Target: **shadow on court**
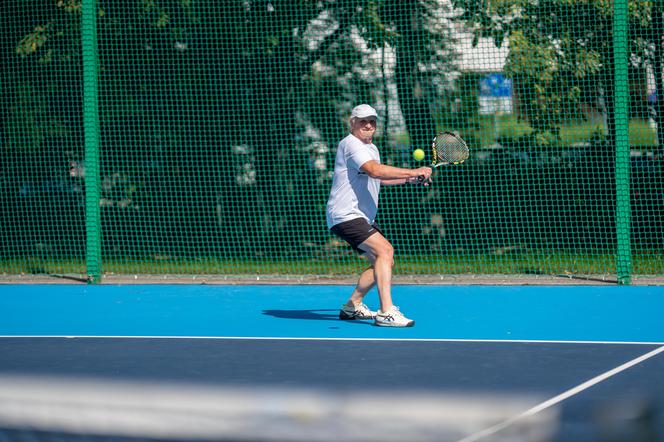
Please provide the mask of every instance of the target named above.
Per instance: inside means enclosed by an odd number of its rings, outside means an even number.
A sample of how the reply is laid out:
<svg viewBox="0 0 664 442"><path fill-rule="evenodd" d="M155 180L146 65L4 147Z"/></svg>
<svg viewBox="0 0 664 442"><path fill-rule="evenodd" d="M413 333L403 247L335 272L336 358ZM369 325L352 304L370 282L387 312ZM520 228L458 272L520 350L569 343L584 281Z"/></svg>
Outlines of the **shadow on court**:
<svg viewBox="0 0 664 442"><path fill-rule="evenodd" d="M321 320L322 321L332 321L339 322L339 310L335 309L322 309L320 310L264 310L263 313L265 315L283 319ZM343 321L357 324L372 325L372 321L349 320L351 321Z"/></svg>

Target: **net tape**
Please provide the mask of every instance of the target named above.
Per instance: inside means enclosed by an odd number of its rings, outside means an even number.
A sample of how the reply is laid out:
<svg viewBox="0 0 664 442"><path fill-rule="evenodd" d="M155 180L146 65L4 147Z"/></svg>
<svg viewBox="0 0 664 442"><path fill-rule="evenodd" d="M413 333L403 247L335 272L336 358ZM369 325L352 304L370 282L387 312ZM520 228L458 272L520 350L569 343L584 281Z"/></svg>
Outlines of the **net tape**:
<svg viewBox="0 0 664 442"><path fill-rule="evenodd" d="M491 397L395 391L398 401L386 401L384 392L370 391L361 393L318 390L259 388L231 388L220 386L143 382L21 376L1 376L0 381L0 436L14 432L89 436L93 441L95 437L147 438L165 440L263 440L296 441L354 441L375 440L376 431L380 431L382 441L457 440L506 420L532 406L534 398L510 396ZM557 414L554 410L547 410L511 427L495 440L515 441L547 440L556 428Z"/></svg>

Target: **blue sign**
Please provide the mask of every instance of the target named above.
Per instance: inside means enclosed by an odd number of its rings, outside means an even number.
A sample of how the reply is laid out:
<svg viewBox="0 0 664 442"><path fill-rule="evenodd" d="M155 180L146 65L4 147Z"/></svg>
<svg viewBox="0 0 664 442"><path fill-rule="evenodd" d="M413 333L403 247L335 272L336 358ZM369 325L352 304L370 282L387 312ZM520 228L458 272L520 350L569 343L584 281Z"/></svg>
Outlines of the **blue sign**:
<svg viewBox="0 0 664 442"><path fill-rule="evenodd" d="M512 97L512 80L503 76L501 73L494 73L486 76L480 80L480 97Z"/></svg>

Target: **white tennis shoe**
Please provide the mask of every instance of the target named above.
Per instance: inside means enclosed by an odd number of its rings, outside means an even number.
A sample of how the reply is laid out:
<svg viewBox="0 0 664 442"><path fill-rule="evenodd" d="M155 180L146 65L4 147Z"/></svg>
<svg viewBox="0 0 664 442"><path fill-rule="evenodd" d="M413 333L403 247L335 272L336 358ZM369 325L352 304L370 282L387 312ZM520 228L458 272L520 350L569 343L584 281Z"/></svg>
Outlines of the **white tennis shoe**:
<svg viewBox="0 0 664 442"><path fill-rule="evenodd" d="M378 311L375 317L375 325L379 326L392 327L412 327L415 323L415 321L405 317L400 311L397 306L393 306L387 312Z"/></svg>
<svg viewBox="0 0 664 442"><path fill-rule="evenodd" d="M339 319L346 320L363 319L374 319L376 315L376 312L370 310L365 304L362 303L358 305L348 306L348 304L344 304L341 308L339 315Z"/></svg>

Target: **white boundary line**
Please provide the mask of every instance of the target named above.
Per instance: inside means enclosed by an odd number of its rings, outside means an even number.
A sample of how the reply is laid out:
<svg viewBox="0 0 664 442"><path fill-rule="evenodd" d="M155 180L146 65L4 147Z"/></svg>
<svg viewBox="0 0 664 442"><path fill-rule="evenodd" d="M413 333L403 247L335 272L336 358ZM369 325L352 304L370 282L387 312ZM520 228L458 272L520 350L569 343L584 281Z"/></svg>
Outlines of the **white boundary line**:
<svg viewBox="0 0 664 442"><path fill-rule="evenodd" d="M493 426L459 440L458 442L474 442L494 434L512 425L522 419L532 416L569 398L604 381L609 378L663 352L664 352L664 345L656 349L644 354L600 375L597 376L531 408L522 413Z"/></svg>
<svg viewBox="0 0 664 442"><path fill-rule="evenodd" d="M396 342L423 342L498 343L530 343L553 344L587 344L610 345L647 345L664 346L664 342L658 341L603 341L581 340L532 340L524 339L520 340L486 339L463 339L441 338L355 338L333 337L276 337L254 336L190 336L168 335L147 335L143 336L135 335L0 335L0 339L7 338L18 338L22 339L39 338L79 339L167 339L182 340L186 339L213 340L254 340L313 341L366 341L373 342L377 341Z"/></svg>

